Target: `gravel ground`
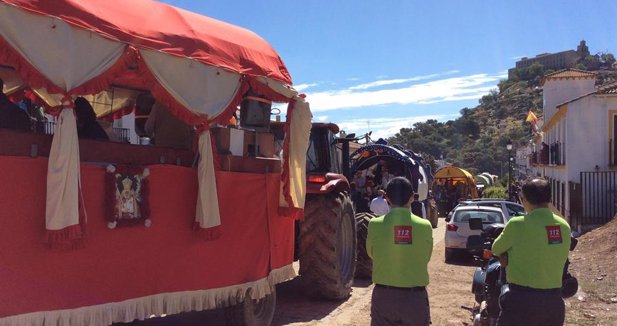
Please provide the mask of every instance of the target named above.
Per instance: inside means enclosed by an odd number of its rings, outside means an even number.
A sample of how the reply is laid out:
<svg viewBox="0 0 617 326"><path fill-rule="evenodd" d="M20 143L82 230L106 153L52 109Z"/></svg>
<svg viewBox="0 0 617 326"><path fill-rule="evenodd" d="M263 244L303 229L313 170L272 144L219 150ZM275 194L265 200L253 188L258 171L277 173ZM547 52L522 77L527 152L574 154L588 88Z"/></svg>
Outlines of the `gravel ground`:
<svg viewBox="0 0 617 326"><path fill-rule="evenodd" d="M366 326L370 325L370 310L371 296L373 285L369 280L356 280L351 297L342 302L312 300L305 297L301 291L300 280L297 278L277 286L277 308L272 326L290 325L297 326ZM463 259L455 265L444 264L444 246L443 242L445 223L441 218L439 227L433 230L434 246L433 254L429 266L430 284L428 288L433 325L466 325L471 324L471 315L470 310L474 303L473 296L470 291L472 275L475 267L469 265L469 259ZM184 316L163 318L132 324L147 325L224 325L223 311L219 310L190 314Z"/></svg>

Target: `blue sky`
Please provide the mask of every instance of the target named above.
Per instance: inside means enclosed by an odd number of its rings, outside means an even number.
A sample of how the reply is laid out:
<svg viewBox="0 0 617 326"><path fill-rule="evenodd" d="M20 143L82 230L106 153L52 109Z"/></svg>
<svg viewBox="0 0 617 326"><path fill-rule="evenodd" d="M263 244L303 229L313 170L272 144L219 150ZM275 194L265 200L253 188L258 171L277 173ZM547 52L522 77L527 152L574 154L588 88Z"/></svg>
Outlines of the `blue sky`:
<svg viewBox="0 0 617 326"><path fill-rule="evenodd" d="M460 108L477 106L479 98L497 85L519 57L575 49L581 39L585 39L592 54L601 51L617 52L617 29L613 21L617 14L617 1L392 1L388 0L352 1L299 1L267 0L254 1L208 0L164 0L169 4L250 29L272 44L287 65L297 89L307 94L315 120L335 122L348 132L364 133L369 130L381 137L393 135L402 127L411 127L415 122L433 118L442 121L457 118Z"/></svg>

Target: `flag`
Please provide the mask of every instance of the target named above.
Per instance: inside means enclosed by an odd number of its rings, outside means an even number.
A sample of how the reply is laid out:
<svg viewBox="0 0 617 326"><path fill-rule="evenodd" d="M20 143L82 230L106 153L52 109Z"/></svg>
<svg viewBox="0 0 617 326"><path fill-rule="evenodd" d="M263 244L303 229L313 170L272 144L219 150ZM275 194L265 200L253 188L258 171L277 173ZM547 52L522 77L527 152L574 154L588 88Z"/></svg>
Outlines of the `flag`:
<svg viewBox="0 0 617 326"><path fill-rule="evenodd" d="M535 126L537 124L538 120L537 116L536 116L530 109L526 118L526 122L528 122L533 125Z"/></svg>
<svg viewBox="0 0 617 326"><path fill-rule="evenodd" d="M536 115L530 110L529 110L525 121L531 124L532 126L532 131L533 133L537 132L537 128L536 125L538 121L538 119Z"/></svg>

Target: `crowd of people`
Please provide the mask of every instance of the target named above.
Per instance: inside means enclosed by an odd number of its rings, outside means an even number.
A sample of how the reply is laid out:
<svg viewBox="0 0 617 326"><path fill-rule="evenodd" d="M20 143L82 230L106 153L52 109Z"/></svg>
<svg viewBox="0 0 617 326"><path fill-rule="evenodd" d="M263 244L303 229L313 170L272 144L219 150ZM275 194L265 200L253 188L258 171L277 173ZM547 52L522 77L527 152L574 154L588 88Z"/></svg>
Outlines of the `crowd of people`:
<svg viewBox="0 0 617 326"><path fill-rule="evenodd" d="M14 104L4 92L4 81L0 78L0 128L15 129L25 131L33 131L33 120L37 118L32 116L27 112L32 103L28 99L24 99L18 103L22 105Z"/></svg>
<svg viewBox="0 0 617 326"><path fill-rule="evenodd" d="M352 200L355 206L356 212L373 212L378 214L384 211L377 208L377 212L370 207L383 207L384 197L386 187L389 181L400 174L391 170L385 160L380 160L373 166L365 170L357 170L350 185Z"/></svg>
<svg viewBox="0 0 617 326"><path fill-rule="evenodd" d="M469 187L462 181L449 178L447 179L435 179L435 183L432 189L432 195L437 204L439 212L443 214L449 212L458 204L460 200L471 199L471 195Z"/></svg>

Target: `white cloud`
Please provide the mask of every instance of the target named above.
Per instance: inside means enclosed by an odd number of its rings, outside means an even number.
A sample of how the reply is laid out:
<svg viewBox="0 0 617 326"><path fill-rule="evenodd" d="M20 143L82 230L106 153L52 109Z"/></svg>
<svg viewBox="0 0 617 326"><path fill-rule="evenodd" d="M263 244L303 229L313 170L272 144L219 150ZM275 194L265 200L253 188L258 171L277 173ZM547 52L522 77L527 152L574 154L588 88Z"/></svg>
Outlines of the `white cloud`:
<svg viewBox="0 0 617 326"><path fill-rule="evenodd" d="M371 138L375 140L382 138L387 138L399 132L401 128L408 128L412 127L414 123L421 122L431 119L442 121L455 118L459 114L452 114L448 115L445 114L441 115L427 115L404 117L388 118L366 119L354 119L337 123L341 130L344 130L348 133L356 133L357 137L369 131L372 131Z"/></svg>
<svg viewBox="0 0 617 326"><path fill-rule="evenodd" d="M296 85L292 86L294 87L296 91L301 91L309 88L314 87L318 85L318 83L307 83L303 84Z"/></svg>
<svg viewBox="0 0 617 326"><path fill-rule="evenodd" d="M491 75L483 73L465 76L442 79L400 87L375 90L367 90L361 85L354 86L344 89L307 93L307 98L310 103L313 112L319 112L342 109L369 107L391 104L422 104L466 100L477 99L486 94L502 78L506 77L503 73ZM389 84L397 84L397 82Z"/></svg>
<svg viewBox="0 0 617 326"><path fill-rule="evenodd" d="M326 115L322 116L315 116L313 119L313 120L321 122L326 122L329 117Z"/></svg>
<svg viewBox="0 0 617 326"><path fill-rule="evenodd" d="M450 70L452 71L421 76L417 76L409 78L398 79L380 80L372 82L349 87L348 90L361 90L388 85L398 84L410 82L430 79L441 76L455 73L459 72L456 70Z"/></svg>

